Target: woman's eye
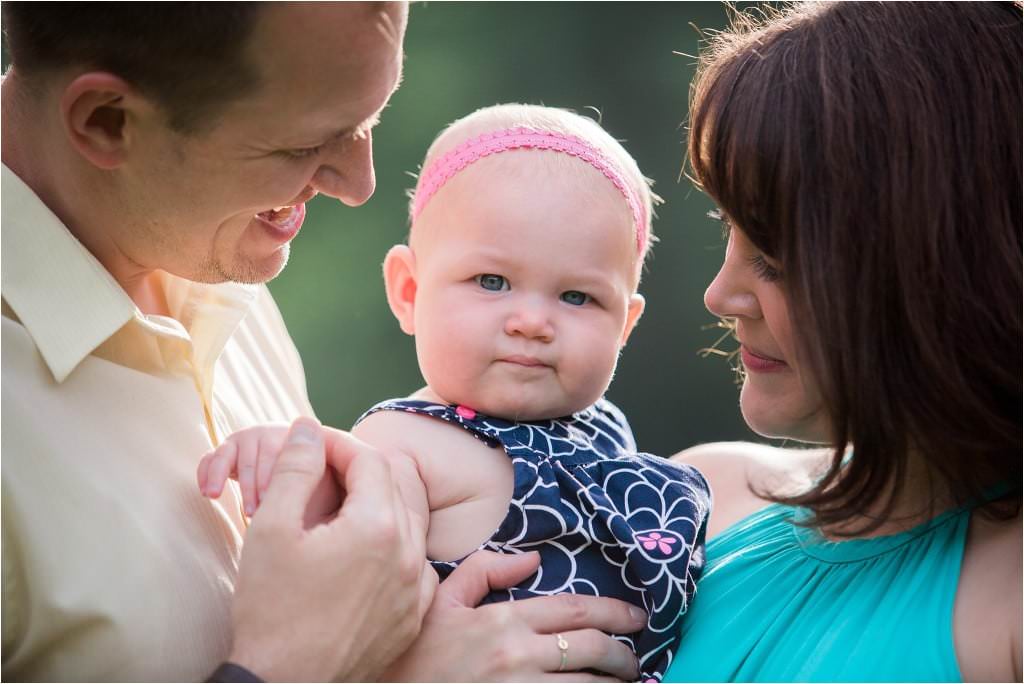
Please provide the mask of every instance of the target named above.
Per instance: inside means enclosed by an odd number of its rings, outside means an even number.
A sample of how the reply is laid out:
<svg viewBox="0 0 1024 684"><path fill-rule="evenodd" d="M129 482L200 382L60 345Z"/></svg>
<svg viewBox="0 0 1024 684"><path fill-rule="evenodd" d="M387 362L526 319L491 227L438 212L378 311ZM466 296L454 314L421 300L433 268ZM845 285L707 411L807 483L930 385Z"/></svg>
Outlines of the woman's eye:
<svg viewBox="0 0 1024 684"><path fill-rule="evenodd" d="M476 280L483 289L491 291L500 291L510 289L506 280L503 276L492 274L481 274L476 277Z"/></svg>
<svg viewBox="0 0 1024 684"><path fill-rule="evenodd" d="M758 254L747 257L748 264L750 263L758 277L768 282L774 282L782 279L782 274L780 270L772 266L763 255ZM723 235L723 239L727 241L731 241L733 234L731 222L721 209L716 208L706 213L708 217L720 222L722 226Z"/></svg>
<svg viewBox="0 0 1024 684"><path fill-rule="evenodd" d="M592 300L590 296L580 291L566 291L560 295L561 300L571 305L578 306L582 306Z"/></svg>
<svg viewBox="0 0 1024 684"><path fill-rule="evenodd" d="M781 279L782 273L777 269L769 264L765 258L761 255L755 255L747 258L758 277L768 282L774 282Z"/></svg>

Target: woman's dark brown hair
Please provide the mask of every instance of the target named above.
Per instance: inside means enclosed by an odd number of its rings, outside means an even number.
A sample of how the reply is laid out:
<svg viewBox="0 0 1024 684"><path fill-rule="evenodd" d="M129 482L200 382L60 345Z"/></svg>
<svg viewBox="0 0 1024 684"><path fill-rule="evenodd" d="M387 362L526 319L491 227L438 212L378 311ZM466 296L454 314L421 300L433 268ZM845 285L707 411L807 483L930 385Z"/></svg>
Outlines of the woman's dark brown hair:
<svg viewBox="0 0 1024 684"><path fill-rule="evenodd" d="M1015 515L1020 506L1022 471L1022 19L1018 3L898 3L827 2L797 5L759 19L738 13L732 29L713 37L703 54L692 94L689 152L693 178L755 246L779 263L802 359L820 386L833 431L834 458L825 479L805 494L775 500L812 508L817 526L847 521L877 505L880 515L857 532L872 530L891 515L914 453L925 459L931 476L963 504L991 497L993 487L1009 487L1009 493L984 508L997 516ZM856 456L842 468L842 456L850 444Z"/></svg>

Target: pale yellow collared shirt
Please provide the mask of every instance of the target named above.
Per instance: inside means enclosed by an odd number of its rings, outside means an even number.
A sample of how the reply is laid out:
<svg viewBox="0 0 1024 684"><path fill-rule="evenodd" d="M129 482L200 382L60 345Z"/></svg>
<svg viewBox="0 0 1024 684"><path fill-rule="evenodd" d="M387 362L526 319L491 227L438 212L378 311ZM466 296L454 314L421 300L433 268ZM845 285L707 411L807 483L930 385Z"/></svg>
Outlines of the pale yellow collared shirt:
<svg viewBox="0 0 1024 684"><path fill-rule="evenodd" d="M264 286L202 285L167 275L163 283L174 318L143 315L108 273L16 175L2 167L2 405L2 677L8 680L202 680L226 657L230 644L230 604L245 525L234 486L216 503L200 496L194 472L201 456L232 431L258 423L289 421L300 414L311 415L301 363L271 296Z"/></svg>

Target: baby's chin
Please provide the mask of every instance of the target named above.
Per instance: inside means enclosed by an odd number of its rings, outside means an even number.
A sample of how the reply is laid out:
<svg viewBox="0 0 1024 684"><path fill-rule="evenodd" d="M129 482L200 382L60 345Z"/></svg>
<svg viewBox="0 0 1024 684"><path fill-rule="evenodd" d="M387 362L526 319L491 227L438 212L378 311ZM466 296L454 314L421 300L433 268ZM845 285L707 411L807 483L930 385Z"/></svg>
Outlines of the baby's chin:
<svg viewBox="0 0 1024 684"><path fill-rule="evenodd" d="M581 388L575 392L565 392L566 388L556 379L546 377L521 379L517 377L510 378L500 374L480 376L476 382L457 381L450 376L438 378L418 392L419 397L449 405L464 406L484 415L515 422L550 420L571 415L587 408L600 398L600 394L593 396L597 388Z"/></svg>
<svg viewBox="0 0 1024 684"><path fill-rule="evenodd" d="M464 396L465 401L451 400L446 400L445 403L465 406L482 414L514 422L529 422L555 419L570 415L586 408L590 404L578 406L567 402L557 403L549 403L534 401L525 396L500 398L492 396L474 396Z"/></svg>

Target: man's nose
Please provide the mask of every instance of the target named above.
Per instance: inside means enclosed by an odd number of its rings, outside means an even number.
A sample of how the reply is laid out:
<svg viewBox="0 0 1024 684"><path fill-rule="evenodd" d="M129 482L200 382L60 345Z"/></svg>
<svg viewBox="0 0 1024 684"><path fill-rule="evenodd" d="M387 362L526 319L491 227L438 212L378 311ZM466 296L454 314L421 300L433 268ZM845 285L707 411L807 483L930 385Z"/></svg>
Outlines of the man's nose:
<svg viewBox="0 0 1024 684"><path fill-rule="evenodd" d="M316 170L310 185L319 192L337 199L349 206L358 206L366 202L375 190L375 175L373 166L371 133L367 132L364 138L348 138L331 143L323 154L321 166Z"/></svg>
<svg viewBox="0 0 1024 684"><path fill-rule="evenodd" d="M513 336L520 336L545 342L552 342L555 333L554 328L545 306L540 303L531 301L522 303L513 310L506 320L505 329L506 334Z"/></svg>

